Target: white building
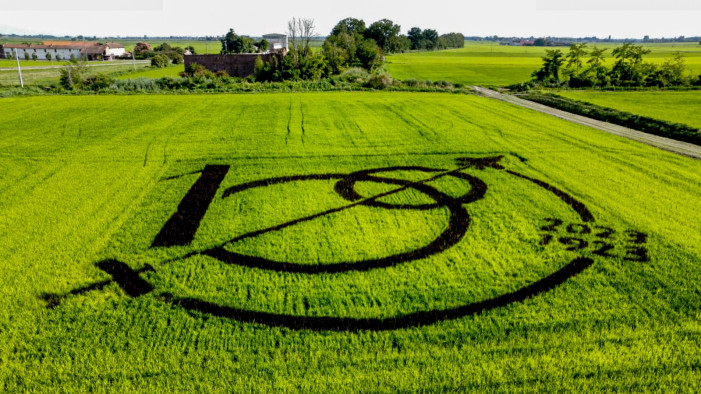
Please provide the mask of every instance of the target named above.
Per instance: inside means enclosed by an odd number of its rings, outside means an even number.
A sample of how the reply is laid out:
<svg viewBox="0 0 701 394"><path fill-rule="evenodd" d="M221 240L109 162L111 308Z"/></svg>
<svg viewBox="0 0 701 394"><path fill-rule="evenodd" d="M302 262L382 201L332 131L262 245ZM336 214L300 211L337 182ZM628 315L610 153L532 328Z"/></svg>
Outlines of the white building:
<svg viewBox="0 0 701 394"><path fill-rule="evenodd" d="M285 52L289 50L287 35L283 34L267 34L262 37L267 40L270 44L269 51L280 51L284 50Z"/></svg>
<svg viewBox="0 0 701 394"><path fill-rule="evenodd" d="M37 60L48 60L49 56L52 60L70 60L72 57L78 59L82 57L86 57L90 60L112 60L126 53L123 45L116 43L106 43L102 44L94 42L46 42L43 44L5 44L0 46L0 50L6 58L14 57L15 52L20 59L34 59L35 55Z"/></svg>

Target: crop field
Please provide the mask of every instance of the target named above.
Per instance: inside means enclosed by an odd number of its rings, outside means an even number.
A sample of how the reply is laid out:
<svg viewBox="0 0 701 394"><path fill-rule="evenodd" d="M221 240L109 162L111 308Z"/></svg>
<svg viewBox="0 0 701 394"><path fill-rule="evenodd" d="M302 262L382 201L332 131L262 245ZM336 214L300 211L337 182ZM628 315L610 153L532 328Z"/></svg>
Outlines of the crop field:
<svg viewBox="0 0 701 394"><path fill-rule="evenodd" d="M684 124L701 129L701 91L693 91L679 92L675 91L653 92L615 92L593 91L556 91L557 94L565 97L644 116Z"/></svg>
<svg viewBox="0 0 701 394"><path fill-rule="evenodd" d="M502 46L493 42L466 42L466 48L431 52L416 52L387 56L388 68L393 77L401 80L412 79L437 81L444 80L456 83L475 85L502 86L528 81L531 77L531 73L541 66L541 58L547 49L559 49L566 53L567 47L548 48L544 47ZM701 45L685 44L645 44L646 48L651 50L650 54L645 56L645 60L657 65L672 57L674 52L678 51L683 53L690 71L697 75L701 73ZM610 67L614 62L610 51L621 44L596 43L599 48L610 48L605 54L606 58L605 64Z"/></svg>
<svg viewBox="0 0 701 394"><path fill-rule="evenodd" d="M701 391L701 209L701 162L511 105L477 96L440 93L344 93L34 97L2 99L0 134L0 372L0 390L7 391L192 391L462 391L466 390Z"/></svg>

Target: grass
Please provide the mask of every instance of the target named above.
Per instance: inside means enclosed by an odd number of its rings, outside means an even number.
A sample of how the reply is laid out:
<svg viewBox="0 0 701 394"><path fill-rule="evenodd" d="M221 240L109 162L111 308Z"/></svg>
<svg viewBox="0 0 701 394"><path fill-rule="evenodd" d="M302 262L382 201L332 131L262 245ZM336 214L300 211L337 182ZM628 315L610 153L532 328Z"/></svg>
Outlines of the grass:
<svg viewBox="0 0 701 394"><path fill-rule="evenodd" d="M25 86L40 85L54 85L59 83L61 68L56 66L56 68L40 69L26 69L22 70L22 75ZM133 73L134 65L130 62L116 62L114 63L102 63L98 66L92 67L88 67L88 73L103 73L112 76L128 75L139 74L141 70L149 67L149 63L137 63L136 66L138 73ZM13 70L0 71L0 87L5 86L20 86L17 69ZM60 66L60 63L55 64Z"/></svg>
<svg viewBox="0 0 701 394"><path fill-rule="evenodd" d="M40 67L60 65L65 61L55 61L39 60L33 61L35 60L29 60L29 61L21 59L20 62L20 67ZM15 59L0 59L0 68L17 68L17 63Z"/></svg>
<svg viewBox="0 0 701 394"><path fill-rule="evenodd" d="M509 85L529 80L532 72L541 66L541 58L547 49L559 49L567 53L567 47L550 48L533 47L501 46L493 42L467 42L465 48L452 50L429 52L420 52L392 55L387 57L388 69L394 77L403 80L409 79L428 80L445 80L455 83L475 85ZM688 67L695 76L701 73L701 46L689 43L682 44L648 44L644 46L652 51L644 58L651 63L660 64L672 57L673 52L680 51L685 55ZM610 50L621 44L611 44L603 43L596 45L600 48L608 48L606 64L610 67L613 63Z"/></svg>
<svg viewBox="0 0 701 394"><path fill-rule="evenodd" d="M556 94L569 98L640 115L688 125L696 128L701 129L701 114L699 110L701 106L701 91L677 92L673 91L659 92L615 92L593 91L558 91Z"/></svg>
<svg viewBox="0 0 701 394"><path fill-rule="evenodd" d="M698 391L701 303L700 162L500 102L474 96L425 93L310 93L302 94L54 97L4 98L0 136L0 304L0 388L9 392L54 389L58 391L456 391L475 390ZM406 165L454 170L457 158L497 156L504 168L547 182L585 203L599 224L613 228L611 257L596 256L592 246L574 253L556 239L567 236L565 227L550 245L540 245L546 217L577 224L581 218L546 189L496 168L467 168L463 171L488 185L484 198L464 205L472 220L463 240L439 254L390 267L337 274L307 275L230 265L204 255L185 256L219 244L234 236L350 203L334 191L335 180L296 181L243 190L223 199L224 190L243 183L280 176L338 173ZM230 251L314 266L381 257L414 249L429 242L447 227L448 209L386 209L361 205L225 246ZM554 289L528 300L475 315L418 327L384 331L320 331L277 328L191 311L169 300L189 298L245 310L281 314L374 319L462 305L515 290L558 270L579 254L593 260L593 266ZM231 165L191 244L161 249L149 246L208 164ZM137 270L148 264L156 270L139 275L154 291L134 299L114 284L66 298L53 310L39 297L45 293L64 293L110 278L95 263L114 258ZM624 260L631 230L647 234L648 263ZM472 189L462 180L447 176L428 184L454 198ZM392 205L431 203L424 194L408 189L379 199ZM434 174L404 169L377 175L417 182ZM355 187L363 197L383 193L395 187L362 180ZM581 236L593 244L601 230Z"/></svg>
<svg viewBox="0 0 701 394"><path fill-rule="evenodd" d="M179 73L184 71L184 67L181 63L181 65L173 65L169 67L163 68L150 68L150 67L143 69L138 72L134 73L134 72L128 74L120 75L117 79L149 78L157 78L155 79L166 77L179 77Z"/></svg>

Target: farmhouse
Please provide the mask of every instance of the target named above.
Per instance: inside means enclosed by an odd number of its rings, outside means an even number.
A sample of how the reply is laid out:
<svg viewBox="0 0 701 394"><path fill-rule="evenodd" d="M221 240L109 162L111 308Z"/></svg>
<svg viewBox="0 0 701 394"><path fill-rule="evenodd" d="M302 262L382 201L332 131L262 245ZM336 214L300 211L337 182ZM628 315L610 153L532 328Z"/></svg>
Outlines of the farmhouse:
<svg viewBox="0 0 701 394"><path fill-rule="evenodd" d="M7 44L0 46L0 51L5 59L14 56L15 51L20 59L29 57L33 59L35 55L38 60L48 60L47 54L51 59L58 60L66 60L73 58L87 57L90 60L112 60L126 53L123 45L116 43L81 42L61 41L46 41L42 44Z"/></svg>

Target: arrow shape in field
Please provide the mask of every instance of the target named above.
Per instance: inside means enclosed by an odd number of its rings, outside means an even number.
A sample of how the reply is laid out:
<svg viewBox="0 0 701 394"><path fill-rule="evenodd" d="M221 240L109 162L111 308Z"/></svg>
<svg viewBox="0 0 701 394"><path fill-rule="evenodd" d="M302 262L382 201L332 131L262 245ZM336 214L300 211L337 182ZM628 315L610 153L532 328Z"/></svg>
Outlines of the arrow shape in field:
<svg viewBox="0 0 701 394"><path fill-rule="evenodd" d="M63 299L70 296L83 294L93 290L100 290L112 283L117 283L120 288L129 296L135 298L149 293L153 290L153 286L140 277L140 274L146 272L155 272L152 266L147 264L139 270L133 270L125 263L111 259L102 261L96 264L98 268L110 275L111 279L98 282L61 294L45 293L41 297L47 304L49 308L57 307Z"/></svg>

